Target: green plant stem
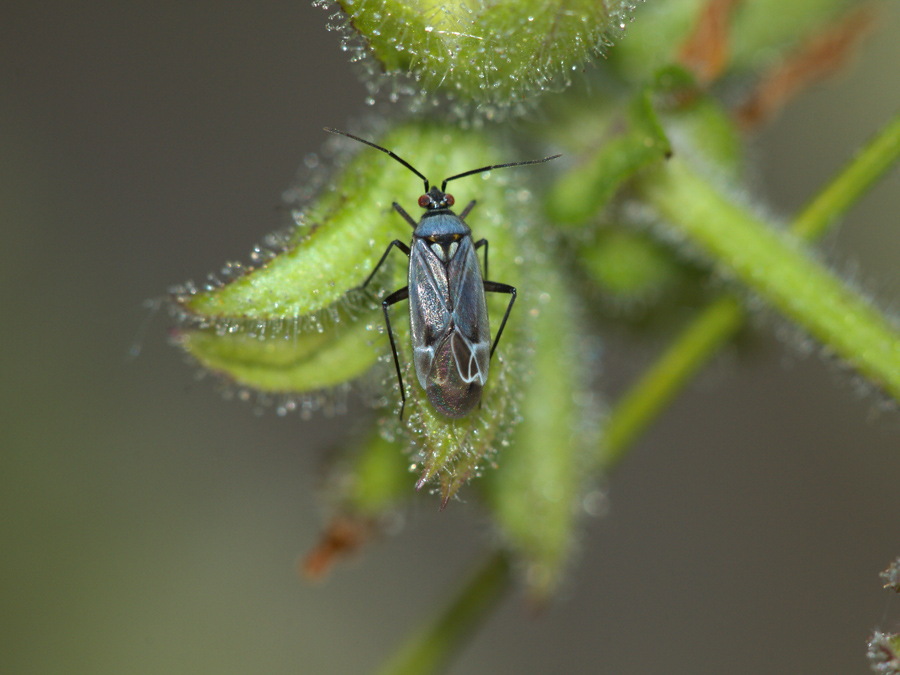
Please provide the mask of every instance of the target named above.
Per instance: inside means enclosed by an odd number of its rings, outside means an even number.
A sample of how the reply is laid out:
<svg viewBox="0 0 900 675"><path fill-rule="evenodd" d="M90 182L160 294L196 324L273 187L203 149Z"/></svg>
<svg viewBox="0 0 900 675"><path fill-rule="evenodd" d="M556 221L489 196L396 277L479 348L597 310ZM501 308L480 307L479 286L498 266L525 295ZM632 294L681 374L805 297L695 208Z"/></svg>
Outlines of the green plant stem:
<svg viewBox="0 0 900 675"><path fill-rule="evenodd" d="M696 317L658 360L616 405L610 417L601 451L601 467L608 471L625 455L630 445L636 438L674 397L681 388L743 325L745 312L734 296L723 296L713 302ZM900 157L900 114L897 114L866 147L862 149L840 173L797 215L790 228L800 239L813 240L820 236L885 173Z"/></svg>
<svg viewBox="0 0 900 675"><path fill-rule="evenodd" d="M723 296L716 300L701 312L687 328L626 394L619 400L606 426L600 461L604 471L611 470L625 455L630 445L687 382L691 376L697 372L727 339L737 333L743 324L745 315L740 303L734 296Z"/></svg>
<svg viewBox="0 0 900 675"><path fill-rule="evenodd" d="M900 334L868 301L851 290L846 283L810 256L792 240L722 194L681 159L674 158L667 166L642 179L642 195L677 229L685 233L711 256L722 269L758 294L896 399L900 401Z"/></svg>
<svg viewBox="0 0 900 675"><path fill-rule="evenodd" d="M817 195L795 218L791 226L791 231L800 238L810 240L819 237L881 177L887 172L900 155L900 112L851 160L851 161L830 184Z"/></svg>
<svg viewBox="0 0 900 675"><path fill-rule="evenodd" d="M410 637L380 671L378 675L422 675L436 672L443 667L465 639L488 616L504 594L510 582L510 565L505 554L498 552L492 555L469 579L457 593L452 601L432 623Z"/></svg>

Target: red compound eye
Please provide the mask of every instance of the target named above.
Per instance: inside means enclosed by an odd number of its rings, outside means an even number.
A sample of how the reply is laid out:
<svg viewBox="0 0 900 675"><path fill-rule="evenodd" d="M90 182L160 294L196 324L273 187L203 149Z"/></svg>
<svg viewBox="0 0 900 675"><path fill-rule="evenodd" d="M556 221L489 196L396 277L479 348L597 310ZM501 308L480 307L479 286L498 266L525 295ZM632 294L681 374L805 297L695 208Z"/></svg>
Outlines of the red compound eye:
<svg viewBox="0 0 900 675"><path fill-rule="evenodd" d="M418 200L418 205L423 208L427 208L430 205L431 201L430 197L426 194L421 195Z"/></svg>
<svg viewBox="0 0 900 675"><path fill-rule="evenodd" d="M447 205L447 206L451 207L454 205L455 201L454 197L450 194L446 194L445 197L445 201Z"/></svg>

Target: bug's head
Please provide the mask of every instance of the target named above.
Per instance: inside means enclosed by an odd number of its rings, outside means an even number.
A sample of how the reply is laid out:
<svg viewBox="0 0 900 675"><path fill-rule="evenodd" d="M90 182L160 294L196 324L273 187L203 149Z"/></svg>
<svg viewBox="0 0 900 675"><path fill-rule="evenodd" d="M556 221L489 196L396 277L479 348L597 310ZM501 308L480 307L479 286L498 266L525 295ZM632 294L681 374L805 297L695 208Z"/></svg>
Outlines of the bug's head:
<svg viewBox="0 0 900 675"><path fill-rule="evenodd" d="M453 206L455 202L453 195L444 192L434 185L429 191L419 197L418 202L419 206L429 211L448 208Z"/></svg>

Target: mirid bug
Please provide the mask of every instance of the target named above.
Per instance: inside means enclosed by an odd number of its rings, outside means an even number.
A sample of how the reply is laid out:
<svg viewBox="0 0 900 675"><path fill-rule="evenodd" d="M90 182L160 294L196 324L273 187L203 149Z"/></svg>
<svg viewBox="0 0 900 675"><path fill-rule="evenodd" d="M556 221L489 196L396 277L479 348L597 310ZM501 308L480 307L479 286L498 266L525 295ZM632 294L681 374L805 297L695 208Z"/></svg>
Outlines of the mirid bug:
<svg viewBox="0 0 900 675"><path fill-rule="evenodd" d="M395 246L409 257L408 286L395 291L381 302L402 397L400 413L401 420L406 398L396 345L390 323L389 307L405 299L409 300L411 338L417 379L435 409L451 418L465 417L480 401L488 376L490 361L502 334L517 294L516 287L483 278L476 253L479 248L484 247L484 277L488 277L488 240L482 239L473 243L470 229L465 220L476 204L473 199L458 216L451 209L455 202L454 197L445 190L449 181L495 169L546 162L561 156L556 155L542 159L488 166L464 172L444 179L439 189L410 164L388 149L340 130L325 127L328 132L345 136L386 153L424 181L425 192L418 200L418 205L425 210L418 223L395 201L393 207L413 229L412 244L408 246L399 240L392 241L362 286L367 286ZM507 293L511 296L496 336L491 344L489 322L485 292Z"/></svg>

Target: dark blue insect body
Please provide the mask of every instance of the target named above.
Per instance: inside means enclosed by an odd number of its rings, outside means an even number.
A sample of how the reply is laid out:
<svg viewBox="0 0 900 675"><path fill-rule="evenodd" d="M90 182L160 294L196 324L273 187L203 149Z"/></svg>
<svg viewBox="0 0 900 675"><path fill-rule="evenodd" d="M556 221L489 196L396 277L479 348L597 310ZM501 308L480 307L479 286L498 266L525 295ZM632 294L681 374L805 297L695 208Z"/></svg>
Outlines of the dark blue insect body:
<svg viewBox="0 0 900 675"><path fill-rule="evenodd" d="M469 229L463 220L447 209L427 211L414 231L409 270L409 299L411 331L415 368L419 382L434 407L448 417L463 417L479 402L488 375L490 358L490 334L484 284ZM509 309L516 298L516 289L502 285L511 295Z"/></svg>
<svg viewBox="0 0 900 675"><path fill-rule="evenodd" d="M440 189L435 186L429 189L429 181L411 165L389 150L342 131L326 128L330 132L346 136L386 153L424 180L426 190L417 203L426 210L417 224L396 201L392 206L414 228L411 247L398 240L391 243L363 285L367 285L395 246L409 257L408 286L391 293L382 304L402 397L401 418L406 399L396 346L390 324L389 307L404 299L409 299L411 335L417 379L435 409L451 418L463 418L479 404L488 376L490 360L496 348L516 298L516 289L510 285L486 280L482 276L476 251L484 246L484 276L488 275L488 243L485 238L473 243L470 229L464 220L476 203L473 199L458 216L451 209L455 199L444 191L448 181L498 168L544 162L556 157L484 167L453 176L444 180ZM508 293L511 297L492 346L485 292Z"/></svg>

